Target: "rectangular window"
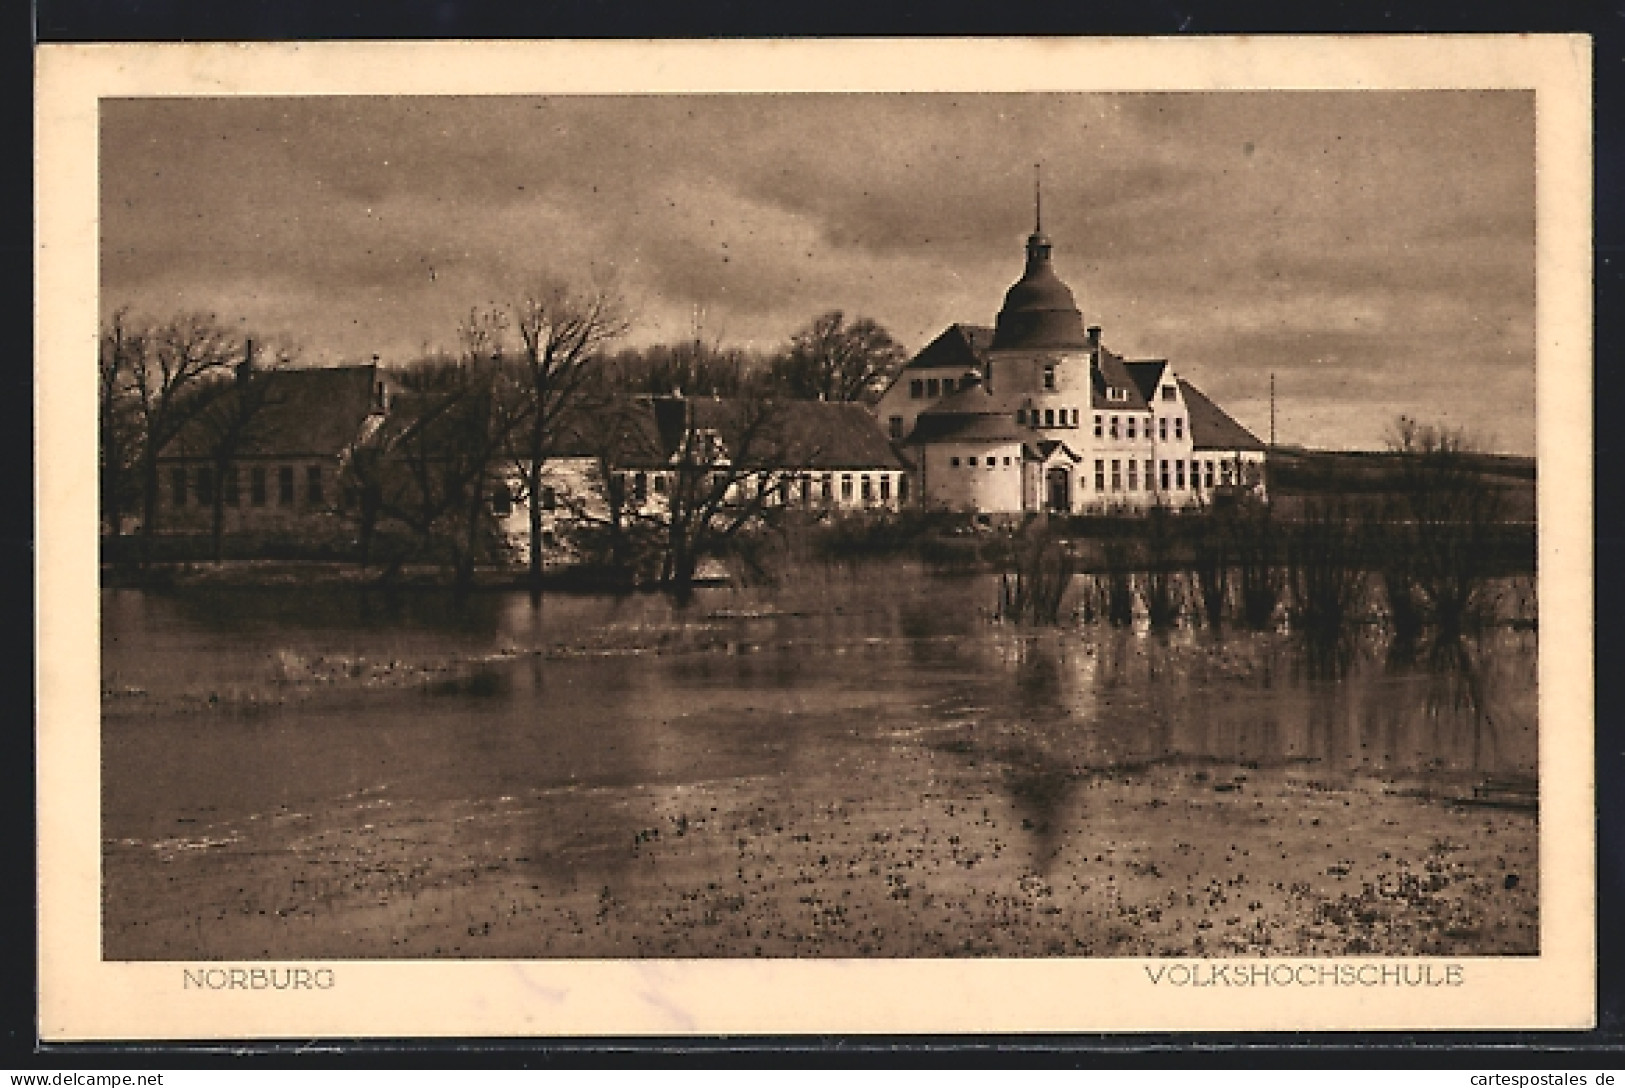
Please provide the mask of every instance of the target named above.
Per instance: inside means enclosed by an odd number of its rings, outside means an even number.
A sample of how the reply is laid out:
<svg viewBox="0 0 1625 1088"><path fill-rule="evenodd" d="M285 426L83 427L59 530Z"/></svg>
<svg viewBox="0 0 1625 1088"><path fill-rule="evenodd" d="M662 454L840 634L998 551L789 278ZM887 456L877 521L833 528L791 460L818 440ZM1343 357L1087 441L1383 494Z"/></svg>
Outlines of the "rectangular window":
<svg viewBox="0 0 1625 1088"><path fill-rule="evenodd" d="M1145 490L1150 491L1154 490L1154 462L1148 458L1144 463L1144 478Z"/></svg>
<svg viewBox="0 0 1625 1088"><path fill-rule="evenodd" d="M904 421L903 416L890 416L888 421L889 435L894 440L900 440L903 436L903 427Z"/></svg>
<svg viewBox="0 0 1625 1088"><path fill-rule="evenodd" d="M971 456L966 459L968 466L975 467L978 462L978 458L975 456Z"/></svg>
<svg viewBox="0 0 1625 1088"><path fill-rule="evenodd" d="M318 465L307 466L307 502L311 504L320 504L323 500L323 489L322 468Z"/></svg>
<svg viewBox="0 0 1625 1088"><path fill-rule="evenodd" d="M278 506L289 506L293 504L295 496L295 478L293 466L279 466L278 471Z"/></svg>
<svg viewBox="0 0 1625 1088"><path fill-rule="evenodd" d="M1073 408L1071 414L1072 426L1077 428L1080 424L1080 410L1076 408Z"/></svg>
<svg viewBox="0 0 1625 1088"><path fill-rule="evenodd" d="M1170 385L1166 385L1161 388L1162 401L1169 402L1175 401L1176 397L1175 387Z"/></svg>
<svg viewBox="0 0 1625 1088"><path fill-rule="evenodd" d="M950 395L955 392L956 386L955 379L950 378L942 379L942 392L944 396Z"/></svg>
<svg viewBox="0 0 1625 1088"><path fill-rule="evenodd" d="M949 460L951 467L959 467L960 463L960 458L957 456L952 456Z"/></svg>
<svg viewBox="0 0 1625 1088"><path fill-rule="evenodd" d="M1098 414L1094 416L1093 425L1093 431L1094 437L1098 438L1102 437L1103 431L1103 417Z"/></svg>
<svg viewBox="0 0 1625 1088"><path fill-rule="evenodd" d="M182 507L186 506L188 488L187 471L182 467L172 468L170 473L172 502L175 507Z"/></svg>
<svg viewBox="0 0 1625 1088"><path fill-rule="evenodd" d="M264 507L267 503L267 479L265 467L253 467L250 472L250 500L252 505L256 507Z"/></svg>
<svg viewBox="0 0 1625 1088"><path fill-rule="evenodd" d="M851 474L842 474L840 485L840 492L842 503L848 503L852 500L853 492L853 482Z"/></svg>
<svg viewBox="0 0 1625 1088"><path fill-rule="evenodd" d="M1162 441L1167 441L1168 436L1167 417L1159 417L1158 422L1158 438Z"/></svg>
<svg viewBox="0 0 1625 1088"><path fill-rule="evenodd" d="M557 507L557 492L553 486L545 484L540 488L540 506L543 511L554 511Z"/></svg>
<svg viewBox="0 0 1625 1088"><path fill-rule="evenodd" d="M1111 488L1114 492L1122 490L1122 481L1121 462L1117 459L1113 459L1111 463Z"/></svg>
<svg viewBox="0 0 1625 1088"><path fill-rule="evenodd" d="M1185 462L1182 458L1174 460L1175 472L1175 489L1185 489Z"/></svg>
<svg viewBox="0 0 1625 1088"><path fill-rule="evenodd" d="M861 501L866 505L872 501L873 495L870 475L861 475L859 484L860 490L859 492Z"/></svg>
<svg viewBox="0 0 1625 1088"><path fill-rule="evenodd" d="M927 380L927 396L933 398L940 396L940 383L939 379L933 378Z"/></svg>
<svg viewBox="0 0 1625 1088"><path fill-rule="evenodd" d="M492 511L495 516L506 518L512 513L512 496L506 484L497 484L492 491L491 500Z"/></svg>
<svg viewBox="0 0 1625 1088"><path fill-rule="evenodd" d="M1109 426L1109 438L1116 439L1119 435L1119 416L1111 416Z"/></svg>
<svg viewBox="0 0 1625 1088"><path fill-rule="evenodd" d="M832 487L832 475L825 473L821 479L821 489L820 487L821 499L826 503L830 502L833 496Z"/></svg>
<svg viewBox="0 0 1625 1088"><path fill-rule="evenodd" d="M662 473L657 473L652 475L652 485L654 493L660 495L664 495L667 490L667 481L666 476Z"/></svg>
<svg viewBox="0 0 1625 1088"><path fill-rule="evenodd" d="M206 506L212 506L215 494L214 477L211 467L199 467L197 474L197 492L199 504Z"/></svg>
<svg viewBox="0 0 1625 1088"><path fill-rule="evenodd" d="M1095 487L1098 492L1103 492L1105 489L1105 464L1104 460L1098 459L1094 461Z"/></svg>
<svg viewBox="0 0 1625 1088"><path fill-rule="evenodd" d="M633 477L633 496L636 503L641 505L647 502L648 496L648 474L639 470Z"/></svg>
<svg viewBox="0 0 1625 1088"><path fill-rule="evenodd" d="M1056 367L1054 363L1045 363L1043 371L1043 387L1047 390L1056 390Z"/></svg>
<svg viewBox="0 0 1625 1088"><path fill-rule="evenodd" d="M884 503L889 503L891 496L891 478L890 474L882 474L879 478L879 494L880 500Z"/></svg>
<svg viewBox="0 0 1625 1088"><path fill-rule="evenodd" d="M1133 417L1126 418L1126 438L1130 440L1136 439L1137 435L1137 420Z"/></svg>
<svg viewBox="0 0 1625 1088"><path fill-rule="evenodd" d="M1008 468L1011 464L1011 456L1003 456L1003 465Z"/></svg>
<svg viewBox="0 0 1625 1088"><path fill-rule="evenodd" d="M1160 489L1165 490L1170 490L1170 464L1168 460L1162 460L1160 466Z"/></svg>
<svg viewBox="0 0 1625 1088"><path fill-rule="evenodd" d="M909 387L910 397L916 399L924 397L924 383L922 379L914 379L910 381Z"/></svg>
<svg viewBox="0 0 1625 1088"><path fill-rule="evenodd" d="M1016 422L1019 426L1025 424L1026 418L1026 412L1025 408L1018 408L1016 412Z"/></svg>
<svg viewBox="0 0 1625 1088"><path fill-rule="evenodd" d="M1044 411L1044 427L1054 427L1054 409L1047 407Z"/></svg>
<svg viewBox="0 0 1625 1088"><path fill-rule="evenodd" d="M1205 487L1212 489L1215 485L1215 477L1214 462L1210 460L1204 463L1204 469Z"/></svg>
<svg viewBox="0 0 1625 1088"><path fill-rule="evenodd" d="M1183 417L1174 417L1174 435L1176 440L1183 440Z"/></svg>
<svg viewBox="0 0 1625 1088"><path fill-rule="evenodd" d="M909 478L907 474L899 474L898 479L898 487L897 491L899 504L907 501L909 490Z"/></svg>
<svg viewBox="0 0 1625 1088"><path fill-rule="evenodd" d="M1132 459L1127 462L1127 489L1130 491L1138 491L1138 461Z"/></svg>

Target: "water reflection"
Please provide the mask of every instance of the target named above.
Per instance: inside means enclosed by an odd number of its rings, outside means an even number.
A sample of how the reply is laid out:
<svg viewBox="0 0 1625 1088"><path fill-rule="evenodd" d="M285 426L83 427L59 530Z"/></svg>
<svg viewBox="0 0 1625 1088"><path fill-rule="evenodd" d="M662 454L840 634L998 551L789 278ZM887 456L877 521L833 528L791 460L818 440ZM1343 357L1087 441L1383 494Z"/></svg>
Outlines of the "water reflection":
<svg viewBox="0 0 1625 1088"><path fill-rule="evenodd" d="M817 569L773 589L702 589L682 608L657 595L545 597L538 608L524 593L451 594L273 590L157 594L115 590L103 593L103 664L108 716L104 785L108 826L160 821L183 806L249 811L330 801L363 790L486 803L587 791L537 810L536 820L584 819L589 829L571 857L609 859L646 829L631 815L594 806L591 790L630 786L679 791L685 784L767 778L783 793L817 804L841 797L844 769L931 754L966 773L985 774L1017 813L1039 867L1055 856L1086 781L1159 763L1313 764L1327 772L1532 779L1536 763L1534 631L1495 629L1479 638L1399 647L1367 628L1329 640L1291 633L1114 627L1104 622L1036 633L988 622L989 579L938 576L901 564ZM377 665L405 660L462 663L419 683L371 685ZM288 700L246 715L207 694L255 691L257 684ZM303 687L272 679L287 662L347 662ZM541 829L513 852L557 859L556 830Z"/></svg>

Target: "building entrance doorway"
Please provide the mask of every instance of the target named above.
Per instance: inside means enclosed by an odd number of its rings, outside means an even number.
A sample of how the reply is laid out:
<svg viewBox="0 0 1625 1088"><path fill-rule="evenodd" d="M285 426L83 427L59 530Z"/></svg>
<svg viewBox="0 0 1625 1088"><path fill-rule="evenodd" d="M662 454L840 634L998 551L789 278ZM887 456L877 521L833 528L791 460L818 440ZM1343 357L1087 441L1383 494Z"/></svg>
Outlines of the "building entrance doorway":
<svg viewBox="0 0 1625 1088"><path fill-rule="evenodd" d="M1046 472L1046 510L1052 513L1069 513L1071 508L1070 498L1071 474L1065 467L1053 467Z"/></svg>

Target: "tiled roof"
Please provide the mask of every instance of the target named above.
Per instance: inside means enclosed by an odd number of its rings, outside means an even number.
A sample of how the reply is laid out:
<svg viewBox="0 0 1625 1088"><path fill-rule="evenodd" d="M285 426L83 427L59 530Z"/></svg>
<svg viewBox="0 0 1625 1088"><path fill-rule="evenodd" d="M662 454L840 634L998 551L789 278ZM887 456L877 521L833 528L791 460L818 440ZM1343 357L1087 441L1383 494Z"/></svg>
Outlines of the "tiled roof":
<svg viewBox="0 0 1625 1088"><path fill-rule="evenodd" d="M1193 448L1201 450L1239 450L1262 451L1265 447L1259 440L1186 380L1180 378L1179 382L1189 414Z"/></svg>
<svg viewBox="0 0 1625 1088"><path fill-rule="evenodd" d="M907 363L904 369L980 369L984 360L984 354L991 344L994 330L989 327L952 324Z"/></svg>
<svg viewBox="0 0 1625 1088"><path fill-rule="evenodd" d="M343 367L266 370L254 373L248 391L237 385L223 391L213 405L191 421L163 450L164 457L196 458L208 456L222 420L235 411L245 395L257 403L245 425L236 453L237 458L335 457L359 438L373 405L376 368L372 365Z"/></svg>
<svg viewBox="0 0 1625 1088"><path fill-rule="evenodd" d="M1092 398L1094 410L1127 410L1146 409L1147 402L1138 385L1125 367L1123 358L1103 349L1099 353L1099 366L1091 369ZM1110 400L1107 396L1107 387L1122 390L1126 395L1124 399Z"/></svg>
<svg viewBox="0 0 1625 1088"><path fill-rule="evenodd" d="M1010 413L991 413L981 414L961 412L957 413L922 413L918 418L914 429L906 440L907 445L915 445L935 441L1021 441L1028 433L1017 427Z"/></svg>
<svg viewBox="0 0 1625 1088"><path fill-rule="evenodd" d="M1123 366L1142 396L1148 403L1154 400L1156 390L1167 367L1167 359L1124 361Z"/></svg>
<svg viewBox="0 0 1625 1088"><path fill-rule="evenodd" d="M747 461L771 467L822 469L866 468L897 469L905 467L872 412L863 404L785 399L754 405L746 401L693 398L688 401L694 426L716 430L729 451L739 450L743 430L751 425L750 416L757 410L768 413L745 454Z"/></svg>
<svg viewBox="0 0 1625 1088"><path fill-rule="evenodd" d="M991 393L984 384L976 383L964 387L936 402L919 414L923 417L929 415L974 414L1013 414L1017 408L1031 403L1031 393L1008 389L1002 385Z"/></svg>

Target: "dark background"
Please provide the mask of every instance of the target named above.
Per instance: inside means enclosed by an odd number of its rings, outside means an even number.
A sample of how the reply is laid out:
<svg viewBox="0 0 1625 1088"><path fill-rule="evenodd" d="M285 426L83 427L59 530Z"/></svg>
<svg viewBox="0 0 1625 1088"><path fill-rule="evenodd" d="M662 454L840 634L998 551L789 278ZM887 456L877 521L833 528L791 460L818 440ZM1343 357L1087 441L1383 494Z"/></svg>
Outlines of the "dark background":
<svg viewBox="0 0 1625 1088"><path fill-rule="evenodd" d="M33 570L32 463L31 300L9 290L15 346L2 373L4 497L11 513L0 533L0 561L13 576L0 580L0 613L10 618L11 706L2 732L8 863L4 907L6 962L1 1065L15 1069L299 1067L669 1065L951 1066L986 1065L1228 1067L1264 1066L1620 1069L1625 1051L1625 746L1614 666L1625 659L1619 632L1620 570L1622 490L1612 470L1620 455L1620 289L1625 280L1625 144L1619 119L1625 60L1625 3L1592 2L1198 3L1134 0L1081 3L837 0L767 4L736 0L562 0L531 3L473 0L40 0L7 8L9 153L2 172L13 212L0 239L7 287L32 282L32 47L35 42L187 40L1029 35L1178 35L1328 33L1586 33L1594 35L1596 126L1596 347L1595 414L1597 617L1599 1028L1588 1033L1324 1034L1225 1036L694 1039L678 1043L655 1040L380 1042L265 1045L39 1047L35 1033L33 702Z"/></svg>

